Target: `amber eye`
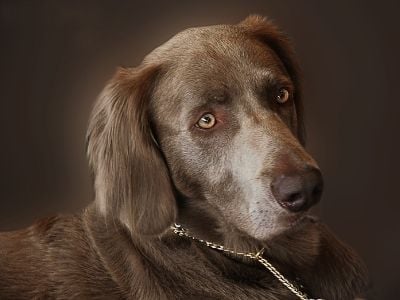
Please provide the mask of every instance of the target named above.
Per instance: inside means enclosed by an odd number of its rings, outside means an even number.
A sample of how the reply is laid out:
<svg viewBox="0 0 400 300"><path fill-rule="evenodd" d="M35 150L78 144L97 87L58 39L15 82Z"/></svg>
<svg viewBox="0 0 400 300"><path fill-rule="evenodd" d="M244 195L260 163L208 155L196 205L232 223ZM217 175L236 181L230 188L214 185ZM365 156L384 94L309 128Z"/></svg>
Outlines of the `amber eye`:
<svg viewBox="0 0 400 300"><path fill-rule="evenodd" d="M213 127L216 123L216 119L215 116L210 113L207 113L203 115L196 124L196 126L201 128L204 129L209 129Z"/></svg>
<svg viewBox="0 0 400 300"><path fill-rule="evenodd" d="M276 97L276 101L283 104L284 103L288 101L289 100L290 94L288 90L284 88L280 88Z"/></svg>

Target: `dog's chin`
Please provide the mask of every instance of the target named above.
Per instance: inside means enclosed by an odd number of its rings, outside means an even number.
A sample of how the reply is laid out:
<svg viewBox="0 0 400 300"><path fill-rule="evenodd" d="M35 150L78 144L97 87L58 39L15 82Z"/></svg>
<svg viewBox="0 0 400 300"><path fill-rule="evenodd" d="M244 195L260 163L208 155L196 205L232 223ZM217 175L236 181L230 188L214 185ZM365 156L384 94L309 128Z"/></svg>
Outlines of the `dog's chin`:
<svg viewBox="0 0 400 300"><path fill-rule="evenodd" d="M295 232L302 229L308 222L312 217L305 213L298 213L294 214L289 214L280 216L276 221L273 227L269 226L257 226L257 229L252 232L251 236L255 239L261 242L267 242L283 234L287 235Z"/></svg>

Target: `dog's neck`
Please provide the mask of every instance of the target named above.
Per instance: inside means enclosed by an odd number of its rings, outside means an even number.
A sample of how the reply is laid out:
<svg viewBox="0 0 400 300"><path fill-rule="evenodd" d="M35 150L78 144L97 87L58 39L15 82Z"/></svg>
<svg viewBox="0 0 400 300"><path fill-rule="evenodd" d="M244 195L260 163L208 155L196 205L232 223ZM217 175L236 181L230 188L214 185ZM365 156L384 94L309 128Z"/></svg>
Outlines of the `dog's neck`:
<svg viewBox="0 0 400 300"><path fill-rule="evenodd" d="M236 251L257 253L260 249L264 248L267 256L274 261L281 265L299 266L312 265L318 253L319 243L320 238L319 233L315 225L317 222L315 218L308 217L302 225L266 241L259 241L241 232L231 225L224 223L215 210L213 215L209 215L212 209L203 207L195 202L189 206L180 207L177 223L181 225L190 232L191 236L196 238L215 243Z"/></svg>

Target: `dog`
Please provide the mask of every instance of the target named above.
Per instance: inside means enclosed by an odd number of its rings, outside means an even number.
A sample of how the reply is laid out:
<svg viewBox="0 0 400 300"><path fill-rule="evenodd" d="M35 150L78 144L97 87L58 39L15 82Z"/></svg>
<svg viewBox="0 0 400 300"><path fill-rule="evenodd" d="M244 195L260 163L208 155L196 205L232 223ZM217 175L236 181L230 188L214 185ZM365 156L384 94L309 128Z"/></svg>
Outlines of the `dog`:
<svg viewBox="0 0 400 300"><path fill-rule="evenodd" d="M317 164L304 148L304 129L302 123L301 82L298 65L289 39L268 19L253 14L237 25L220 25L188 29L178 34L146 56L141 65L135 68L121 68L107 85L93 108L87 135L87 154L93 177L95 200L79 214L50 217L37 222L27 229L0 234L0 299L307 299L351 299L366 297L369 283L366 267L360 258L350 247L339 241L323 223L309 214L309 209L320 200L323 186L322 176ZM281 274L281 278L264 265L268 263Z"/></svg>

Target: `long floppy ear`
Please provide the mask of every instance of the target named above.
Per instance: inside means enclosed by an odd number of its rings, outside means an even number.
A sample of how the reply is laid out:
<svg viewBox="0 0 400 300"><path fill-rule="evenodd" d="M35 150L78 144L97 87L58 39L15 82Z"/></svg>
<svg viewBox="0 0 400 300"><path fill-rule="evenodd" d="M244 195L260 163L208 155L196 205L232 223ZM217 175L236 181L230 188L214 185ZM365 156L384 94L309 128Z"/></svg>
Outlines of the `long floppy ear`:
<svg viewBox="0 0 400 300"><path fill-rule="evenodd" d="M300 68L295 55L294 50L288 37L283 33L279 29L273 22L263 17L256 15L251 15L238 24L245 30L245 32L249 35L267 45L275 52L282 62L288 74L293 82L295 90L294 98L296 110L297 124L297 134L298 138L303 145L305 144L305 135L303 119L303 110L301 98L302 96L302 90L300 78Z"/></svg>
<svg viewBox="0 0 400 300"><path fill-rule="evenodd" d="M153 88L161 67L149 65L133 69L120 69L102 92L93 110L87 134L87 153L94 178L95 193L97 204L103 214L120 219L132 233L143 234L160 234L174 222L176 213L175 199L167 167L153 137L151 132L148 107Z"/></svg>

